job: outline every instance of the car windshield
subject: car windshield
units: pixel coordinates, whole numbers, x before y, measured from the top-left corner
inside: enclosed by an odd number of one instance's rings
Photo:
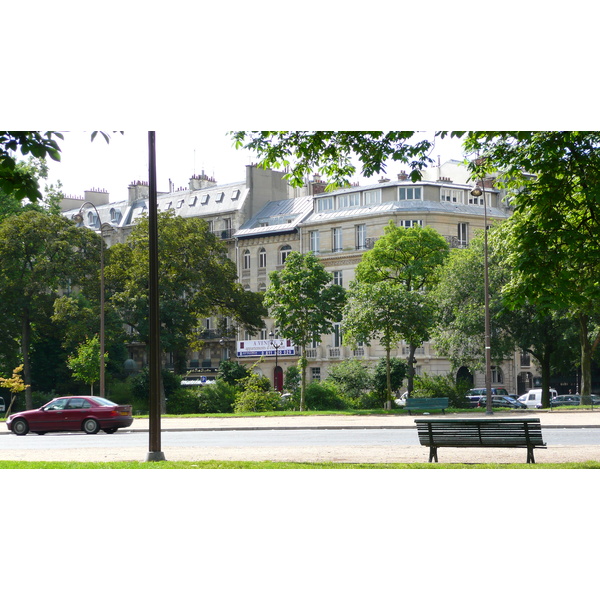
[[[96,402],[101,405],[106,406],[117,406],[117,404],[111,401],[101,397],[94,396],[90,397]]]

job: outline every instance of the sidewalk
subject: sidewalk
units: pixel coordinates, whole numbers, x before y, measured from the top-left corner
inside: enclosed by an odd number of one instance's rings
[[[186,447],[166,446],[162,443],[162,450],[167,460],[205,461],[209,460],[230,461],[284,461],[295,462],[398,463],[428,462],[429,449],[420,445],[402,446],[393,443],[393,432],[388,446],[349,445],[345,446],[315,446],[239,447],[214,447],[202,446]],[[350,429],[381,428],[386,429],[415,428],[414,420],[422,415],[392,415],[344,416],[220,417],[195,418],[161,417],[161,431],[194,430],[305,429]],[[573,427],[598,428],[598,445],[580,446],[552,446],[534,451],[536,462],[541,463],[600,461],[600,411],[554,411],[550,412],[524,411],[520,413],[496,413],[489,418],[524,417],[539,417],[543,428]],[[143,435],[140,447],[113,447],[108,445],[128,431],[148,432],[149,418],[137,418],[131,427],[112,436],[106,436],[107,447],[100,448],[2,450],[1,460],[54,461],[144,461],[148,451],[148,439]],[[526,449],[441,448],[438,452],[440,463],[526,463]],[[482,418],[484,414],[460,415],[466,418]],[[440,415],[433,418],[452,418],[457,415]]]

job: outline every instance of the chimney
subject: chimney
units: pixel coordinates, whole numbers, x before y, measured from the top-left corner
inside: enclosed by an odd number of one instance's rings
[[[408,176],[405,171],[401,171],[398,175],[398,180],[405,181],[403,180],[408,180]]]
[[[320,178],[320,174],[316,173],[313,176],[313,181],[310,182],[309,187],[309,195],[315,195],[323,193],[327,187],[327,183]]]
[[[138,180],[131,183],[128,187],[128,198],[129,202],[133,202],[139,199],[149,197],[149,182],[143,182]]]
[[[86,190],[84,193],[85,197],[85,201],[90,202],[96,206],[108,204],[109,200],[109,194],[106,190],[102,189],[103,190],[92,188],[92,190]]]
[[[194,191],[207,188],[216,186],[218,184],[214,178],[208,176],[202,171],[201,175],[194,175],[190,178],[189,183],[189,189]]]
[[[390,179],[383,177],[377,182],[381,184],[386,183],[390,181]]]

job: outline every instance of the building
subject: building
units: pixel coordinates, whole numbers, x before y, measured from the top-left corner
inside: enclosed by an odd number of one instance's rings
[[[159,193],[158,210],[173,210],[182,217],[206,219],[213,232],[228,244],[230,258],[237,264],[239,280],[246,289],[258,292],[265,291],[269,283],[269,273],[282,267],[290,251],[314,252],[333,276],[335,282],[347,288],[363,255],[384,233],[385,226],[391,221],[401,227],[430,226],[446,238],[451,247],[466,247],[478,231],[483,229],[485,210],[490,224],[510,217],[511,210],[502,192],[494,187],[492,179],[484,181],[484,194],[477,199],[470,194],[473,184],[464,165],[455,160],[424,170],[422,182],[413,183],[403,171],[393,180],[382,178],[375,184],[325,191],[326,185],[316,174],[303,190],[290,189],[281,173],[248,166],[245,180],[222,186],[204,174],[192,177],[187,188]],[[298,361],[286,341],[279,339],[271,321],[267,320],[266,327],[254,338],[241,329],[233,337],[217,326],[217,319],[206,318],[200,334],[205,344],[200,352],[190,352],[188,366],[190,379],[213,377],[221,360],[235,356],[245,365],[253,365],[261,355],[265,359],[256,367],[281,389],[285,369]],[[86,192],[85,198],[64,200],[67,216],[78,211],[76,202],[95,202],[102,226],[94,210],[84,209],[87,226],[100,230],[108,244],[125,240],[136,218],[147,211],[148,185],[137,181],[129,186],[128,200],[109,204],[107,193],[100,191]],[[353,357],[374,363],[384,356],[384,349],[376,345],[352,350],[344,345],[340,324],[336,324],[333,332],[307,351],[309,380],[323,380],[332,364]],[[520,393],[531,387],[535,373],[528,355],[516,353],[512,359],[492,368],[493,383],[501,384],[513,393]],[[429,341],[416,350],[416,373],[445,374],[451,371],[449,361],[435,353]],[[473,386],[485,386],[484,373],[470,374],[464,366],[460,375],[472,376]],[[141,365],[145,359],[141,348],[130,355]],[[408,346],[399,344],[397,356],[408,356]]]

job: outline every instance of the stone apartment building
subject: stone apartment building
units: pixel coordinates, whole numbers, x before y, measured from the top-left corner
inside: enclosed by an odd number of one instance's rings
[[[245,288],[257,292],[267,290],[270,271],[282,268],[289,251],[314,252],[333,275],[335,282],[347,288],[363,253],[372,247],[390,220],[402,227],[431,226],[447,239],[452,247],[466,247],[477,231],[484,228],[484,205],[486,201],[488,224],[508,218],[510,210],[500,191],[494,188],[492,181],[485,182],[484,195],[477,199],[470,195],[473,185],[464,166],[456,160],[425,170],[422,181],[414,184],[403,171],[394,180],[382,178],[377,183],[325,192],[326,184],[316,174],[303,190],[290,189],[280,173],[247,166],[245,180],[222,186],[204,174],[192,177],[187,188],[158,193],[159,210],[170,209],[187,218],[205,218],[216,235],[227,243],[230,257],[237,265],[239,280]],[[244,330],[219,329],[217,316],[205,319],[199,334],[204,342],[201,352],[189,352],[188,378],[193,381],[204,377],[213,378],[222,359],[234,358],[249,366],[263,359],[256,367],[281,390],[284,370],[298,360],[286,340],[279,339],[271,321],[267,319],[265,329],[252,338]],[[125,239],[136,218],[147,211],[148,187],[144,182],[130,184],[128,200],[110,203],[105,192],[93,190],[80,199],[65,199],[65,215],[75,214],[84,201],[93,202],[97,208],[102,226],[94,210],[84,206],[85,224],[100,231],[109,245]],[[332,364],[353,356],[374,364],[385,354],[377,344],[352,350],[343,345],[343,332],[337,323],[333,332],[308,351],[308,379],[323,380]],[[493,379],[514,394],[532,387],[534,371],[527,355],[516,353],[512,359],[492,368]],[[444,374],[451,371],[450,362],[434,353],[431,343],[425,343],[416,353],[416,373]],[[131,347],[131,358],[140,366],[145,362],[144,349]],[[484,373],[473,373],[473,386],[484,386]],[[407,357],[409,347],[399,344],[396,356]],[[464,366],[460,374],[469,374]]]

